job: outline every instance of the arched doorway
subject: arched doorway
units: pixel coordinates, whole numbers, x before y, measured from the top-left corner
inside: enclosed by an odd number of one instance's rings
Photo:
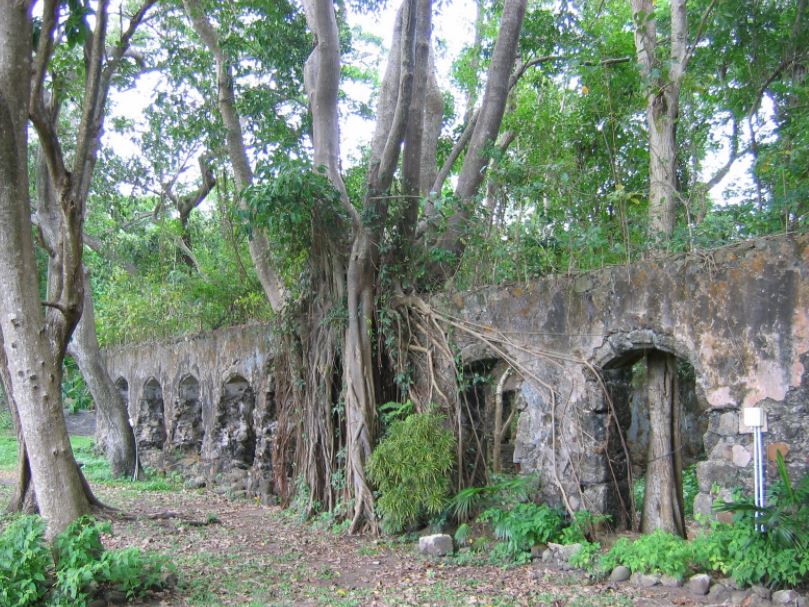
[[[144,384],[142,396],[139,402],[137,414],[135,434],[139,450],[161,450],[166,440],[166,433],[164,415],[164,405],[162,389],[160,384],[153,376]]]
[[[686,467],[704,458],[704,435],[707,429],[707,407],[697,395],[695,369],[685,358],[660,348],[639,346],[627,349],[604,365],[602,371],[612,411],[608,444],[608,455],[620,496],[618,502],[627,506],[633,502],[633,484],[641,483],[642,502],[631,509],[634,519],[621,512],[612,513],[618,522],[633,527],[639,526],[645,532],[662,529],[685,537],[685,506],[683,490],[683,473]]]
[[[114,384],[124,404],[129,416],[129,386],[127,380],[123,377],[119,377],[115,380]]]
[[[173,418],[171,443],[172,447],[187,451],[200,452],[204,436],[204,430],[202,420],[202,404],[200,398],[200,383],[194,375],[187,374],[180,381],[178,387],[178,397],[175,403]]]
[[[215,468],[222,470],[230,468],[249,469],[255,460],[256,437],[254,423],[255,393],[247,380],[239,375],[234,375],[223,384],[220,401],[217,406],[212,435],[216,457]]]

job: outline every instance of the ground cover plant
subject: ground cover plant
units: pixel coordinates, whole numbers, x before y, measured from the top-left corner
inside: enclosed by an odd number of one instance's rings
[[[634,541],[624,538],[615,543],[610,550],[598,560],[593,553],[588,560],[591,566],[607,572],[617,565],[625,565],[634,572],[659,573],[680,578],[699,571],[715,572],[723,576],[730,576],[742,587],[757,584],[763,584],[776,588],[803,586],[809,581],[809,476],[804,476],[793,486],[783,459],[779,454],[776,461],[780,479],[768,489],[768,506],[759,509],[748,498],[741,498],[729,503],[717,503],[716,510],[734,513],[732,523],[713,521],[705,525],[699,534],[690,541],[659,531],[639,538]]]
[[[413,535],[395,535],[378,538],[325,533],[319,517],[304,525],[296,518],[287,516],[280,507],[259,505],[253,500],[232,500],[208,490],[186,490],[171,478],[158,487],[159,475],[145,482],[111,481],[103,467],[103,459],[93,453],[89,437],[73,437],[73,444],[99,499],[120,510],[121,516],[112,516],[109,524],[113,533],[100,533],[105,553],[137,548],[168,557],[177,569],[178,587],[131,601],[135,604],[174,607],[235,605],[257,607],[263,605],[359,606],[438,605],[449,607],[473,605],[514,606],[617,607],[670,605],[670,597],[662,597],[659,589],[611,588],[609,584],[580,573],[564,574],[538,562],[517,566],[481,558],[462,564],[457,558],[429,559],[417,555]],[[473,514],[498,505],[509,509],[523,486],[536,487],[536,479],[501,478],[499,491],[481,490],[488,498],[480,501]],[[9,432],[0,434],[9,456],[0,458],[0,500],[9,497],[14,474],[16,444]],[[94,546],[94,526],[86,524],[77,530],[78,546]],[[0,534],[8,529],[14,519],[0,517]],[[97,563],[77,571],[95,571]],[[503,486],[514,488],[513,494],[502,490]]]
[[[168,578],[164,573],[170,568],[166,558],[132,547],[105,551],[101,542],[101,534],[111,532],[109,523],[102,524],[89,517],[83,517],[75,521],[49,545],[45,538],[45,523],[39,516],[15,516],[0,535],[0,604],[10,607],[46,606],[51,607],[66,607],[84,605],[94,596],[113,589],[128,599],[133,599],[148,590],[158,589],[165,585]]]

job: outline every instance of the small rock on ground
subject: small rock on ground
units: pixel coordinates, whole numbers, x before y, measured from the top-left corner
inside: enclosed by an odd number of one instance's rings
[[[434,534],[419,538],[419,551],[423,554],[431,556],[445,556],[453,552],[453,540],[449,535],[443,534]]]
[[[688,590],[693,594],[698,595],[706,595],[710,588],[711,577],[706,574],[698,574],[691,577],[688,582],[687,585]]]

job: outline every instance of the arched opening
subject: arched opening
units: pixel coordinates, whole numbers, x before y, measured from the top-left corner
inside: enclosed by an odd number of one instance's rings
[[[175,403],[173,418],[171,443],[172,447],[187,451],[200,452],[204,435],[204,429],[202,421],[202,404],[200,398],[200,385],[198,379],[189,373],[180,380],[178,387],[178,397]]]
[[[520,411],[519,389],[520,379],[504,361],[494,358],[475,361],[464,366],[464,390],[462,394],[461,420],[462,440],[464,447],[464,475],[462,480],[465,485],[484,485],[489,482],[489,473],[512,473],[519,470],[514,460],[516,429]]]
[[[252,465],[255,458],[256,438],[254,422],[255,394],[247,380],[239,375],[235,375],[225,382],[217,409],[213,432],[214,449],[219,461],[215,463],[218,469],[235,468],[247,469]]]
[[[685,470],[705,457],[703,437],[707,429],[707,408],[697,396],[695,370],[686,359],[656,348],[640,347],[626,351],[605,365],[603,375],[615,414],[610,425],[608,452],[620,495],[616,503],[630,504],[634,495],[639,498],[635,520],[628,520],[623,511],[612,513],[618,523],[640,528],[645,532],[662,529],[684,536],[686,508],[683,490],[683,475]]]
[[[166,440],[166,433],[164,415],[164,404],[162,390],[159,382],[153,376],[145,384],[138,408],[135,433],[138,446],[140,450],[149,449],[161,450]]]

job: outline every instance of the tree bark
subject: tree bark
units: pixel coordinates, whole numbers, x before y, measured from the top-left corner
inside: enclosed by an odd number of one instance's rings
[[[488,149],[496,140],[502,121],[510,88],[511,73],[516,59],[519,37],[526,8],[526,0],[505,0],[499,31],[488,72],[484,95],[455,190],[455,195],[461,205],[458,211],[449,219],[447,230],[436,242],[435,247],[452,252],[457,264],[438,268],[441,278],[447,278],[455,269],[465,248],[463,237],[474,208],[473,201],[484,179],[490,156]]]
[[[108,373],[102,358],[95,327],[94,309],[90,286],[89,274],[85,269],[83,273],[85,284],[85,292],[83,313],[68,347],[68,352],[76,361],[96,405],[96,444],[103,449],[110,467],[111,474],[115,477],[133,477],[136,473],[136,448],[133,430],[130,424],[127,406]]]
[[[47,330],[40,303],[31,226],[27,171],[27,131],[28,87],[31,71],[31,25],[30,2],[5,2],[0,28],[0,185],[0,307],[0,328],[6,360],[9,398],[16,404],[30,462],[33,482],[41,512],[48,522],[48,536],[53,537],[74,520],[89,511],[90,507],[70,445],[61,407],[61,360],[64,344],[53,343],[54,334]]]
[[[641,524],[642,532],[647,533],[660,529],[682,537],[686,536],[682,487],[682,461],[680,427],[680,402],[678,394],[676,360],[673,355],[657,351],[651,351],[646,355],[648,402],[650,421],[649,450],[647,462],[645,493]]]
[[[75,359],[91,393],[97,413],[96,443],[101,446],[109,462],[112,476],[134,476],[136,463],[135,441],[126,406],[103,364],[95,327],[94,310],[89,276],[86,269],[82,266],[83,303],[81,316],[68,346],[68,351]],[[64,226],[44,155],[40,148],[37,176],[37,202],[33,216],[43,244],[50,255],[59,249]],[[49,270],[49,292],[54,291],[53,283],[59,275],[59,268],[57,264]],[[52,113],[55,121],[58,112],[54,109]]]
[[[671,237],[675,227],[679,195],[676,171],[676,130],[679,113],[679,96],[688,58],[687,42],[687,13],[685,0],[672,0],[671,5],[671,30],[670,61],[664,66],[657,57],[657,25],[653,0],[632,0],[633,19],[636,25],[635,42],[638,61],[647,87],[647,100],[646,117],[649,141],[649,236],[661,243]]]

